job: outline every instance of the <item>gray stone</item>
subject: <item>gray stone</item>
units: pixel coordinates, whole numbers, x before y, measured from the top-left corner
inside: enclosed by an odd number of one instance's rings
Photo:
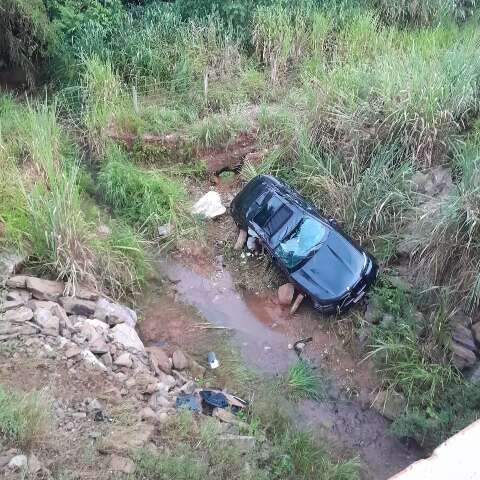
[[[132,349],[144,352],[144,346],[137,333],[133,328],[124,323],[114,326],[111,330],[113,341],[117,343],[123,347],[127,349]]]
[[[165,223],[167,224],[160,225],[157,230],[159,238],[163,238],[168,236],[172,233],[173,229],[171,224],[169,223]]]
[[[472,326],[471,331],[472,329],[472,333],[476,341],[476,342],[480,344],[480,322],[478,322],[473,325]]]
[[[38,300],[32,299],[26,305],[34,311],[40,308],[48,310],[53,314],[51,315],[57,316],[61,322],[65,325],[73,325],[62,306],[55,302],[51,301]]]
[[[66,358],[69,359],[73,358],[81,354],[81,350],[78,346],[74,345],[73,345],[69,347],[65,353]]]
[[[10,288],[19,289],[24,289],[26,288],[26,284],[27,276],[23,275],[15,275],[17,276],[10,277],[6,282],[6,286]]]
[[[472,351],[476,351],[476,347],[472,331],[468,328],[462,325],[456,325],[453,332],[453,340],[457,343],[466,348]]]
[[[92,301],[96,301],[99,297],[98,293],[88,288],[83,286],[79,286],[74,292],[74,296],[80,299]]]
[[[132,357],[130,353],[126,352],[124,353],[123,353],[114,360],[114,365],[121,367],[131,368],[133,365]]]
[[[480,363],[477,363],[471,370],[469,373],[468,378],[470,381],[478,385],[479,383],[480,385]]]
[[[106,367],[111,367],[113,363],[112,357],[110,353],[106,353],[102,355],[101,354],[100,359]]]
[[[0,250],[0,285],[3,285],[9,276],[19,270],[20,267],[25,260],[25,257],[21,256],[17,252],[4,249]]]
[[[150,397],[149,404],[150,409],[151,408],[155,411],[157,411],[161,408],[168,408],[173,406],[174,402],[165,397],[165,395],[160,392],[156,392]]]
[[[151,362],[152,366],[156,373],[160,370],[168,374],[171,372],[171,366],[172,368],[171,360],[163,349],[159,347],[148,347],[144,349],[149,355]]]
[[[292,303],[295,291],[294,287],[292,283],[287,283],[282,285],[281,285],[278,290],[278,299],[280,304],[285,306],[289,306]]]
[[[7,311],[4,316],[4,321],[8,322],[19,323],[23,323],[32,319],[34,315],[32,310],[27,307],[23,306],[19,308]]]
[[[98,400],[94,398],[95,399],[90,399],[87,404],[87,410],[90,414],[91,413],[98,411],[103,411],[104,409],[104,405]]]
[[[372,407],[389,420],[393,420],[397,418],[403,414],[405,410],[407,403],[403,395],[397,392],[393,391],[382,390],[375,395],[372,395]]]
[[[94,314],[96,305],[94,301],[86,300],[76,297],[60,297],[60,303],[68,314],[81,315],[88,317],[92,316]]]
[[[135,463],[131,459],[114,454],[110,458],[110,471],[116,472],[128,475],[133,474],[136,468]]]
[[[35,311],[34,315],[34,319],[35,323],[41,327],[43,333],[48,335],[57,336],[59,335],[60,323],[59,319],[55,316],[47,309],[40,308]]]
[[[95,368],[101,370],[106,370],[106,368],[104,364],[98,360],[94,354],[91,351],[87,350],[82,350],[81,355],[84,360],[85,364],[89,367]]]
[[[140,417],[142,421],[155,425],[157,422],[158,424],[158,418],[156,413],[149,407],[144,407],[140,412]]]
[[[154,426],[144,423],[139,423],[132,426],[121,426],[113,427],[109,434],[105,437],[103,441],[99,442],[98,449],[101,453],[115,453],[121,455],[127,455],[130,453],[134,453],[143,447],[149,442],[153,435],[155,428]]]
[[[378,301],[374,295],[368,302],[367,307],[365,314],[365,320],[370,324],[377,324],[381,321],[383,314],[382,309]]]
[[[20,300],[24,302],[25,303],[29,301],[32,297],[32,294],[26,290],[22,289],[12,289],[7,292],[6,299],[11,301],[14,300]]]
[[[476,355],[472,351],[457,343],[453,342],[451,347],[452,353],[452,361],[455,366],[460,370],[473,366],[476,362]]]
[[[102,355],[110,352],[107,344],[103,336],[99,334],[97,336],[92,339],[89,343],[88,347],[92,353],[96,354],[97,355]]]
[[[8,300],[4,302],[2,304],[0,300],[0,313],[1,313],[14,309],[24,306],[24,301],[22,300]]]
[[[173,363],[173,367],[177,370],[183,370],[187,369],[189,365],[189,361],[185,354],[179,349],[178,349],[174,351],[172,358]]]
[[[186,383],[180,388],[180,391],[186,394],[190,394],[194,393],[197,387],[197,385],[195,381],[191,380]]]
[[[127,307],[119,304],[112,303],[103,298],[96,301],[94,317],[111,325],[123,324],[124,323],[131,327],[135,327],[137,321],[137,317],[135,312]]]
[[[193,359],[189,359],[189,362],[188,369],[193,376],[198,379],[202,379],[205,375],[206,371],[206,368],[201,365]]]
[[[220,408],[213,408],[212,416],[216,418],[225,423],[228,423],[240,427],[247,429],[248,425],[244,422],[243,422],[231,412],[228,410]]]
[[[9,468],[16,471],[26,471],[28,466],[28,459],[26,455],[16,455],[10,460],[8,464],[8,468]]]
[[[26,289],[30,291],[34,297],[40,300],[57,301],[63,294],[65,286],[63,282],[41,279],[34,277],[26,277]]]

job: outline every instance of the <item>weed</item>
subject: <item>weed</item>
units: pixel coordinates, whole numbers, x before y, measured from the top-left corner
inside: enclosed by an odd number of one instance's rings
[[[288,394],[291,398],[298,399],[306,398],[313,399],[318,399],[320,394],[320,377],[319,375],[310,364],[303,360],[298,360],[295,364],[290,367],[284,381],[284,386]]]
[[[39,439],[45,432],[49,426],[49,408],[45,398],[40,392],[22,393],[11,390],[4,386],[0,386],[0,431],[7,442],[22,447],[27,447]]]

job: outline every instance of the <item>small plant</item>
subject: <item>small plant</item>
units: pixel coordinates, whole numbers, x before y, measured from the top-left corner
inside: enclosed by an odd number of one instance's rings
[[[0,384],[0,431],[3,437],[8,443],[22,447],[27,447],[39,439],[45,433],[49,426],[49,409],[47,401],[40,392],[22,393],[12,390]]]
[[[290,367],[284,381],[284,386],[288,394],[291,398],[298,399],[306,398],[309,399],[318,399],[320,394],[320,378],[311,365],[303,360],[298,360],[295,364]]]

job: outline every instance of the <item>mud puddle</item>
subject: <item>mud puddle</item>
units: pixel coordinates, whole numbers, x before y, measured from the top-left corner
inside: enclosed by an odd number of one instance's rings
[[[306,356],[312,363],[327,372],[329,386],[326,398],[320,401],[305,401],[295,404],[295,415],[299,425],[313,430],[341,448],[348,448],[353,455],[359,455],[365,467],[365,479],[385,480],[421,457],[421,452],[413,445],[407,446],[389,434],[389,422],[370,407],[368,399],[376,384],[373,370],[367,363],[362,364],[345,350],[340,338],[328,326],[332,320],[323,318],[305,306],[292,318],[285,308],[277,304],[275,296],[241,295],[235,288],[229,272],[223,269],[218,269],[206,277],[172,260],[159,262],[159,269],[175,286],[176,295],[170,306],[162,300],[162,316],[172,325],[157,322],[155,326],[145,325],[143,336],[150,344],[159,340],[169,342],[164,333],[170,332],[171,340],[178,343],[180,338],[187,344],[192,344],[192,331],[181,327],[185,324],[182,314],[175,305],[177,300],[194,308],[205,320],[213,325],[231,330],[246,364],[268,375],[283,374],[297,358],[294,352],[288,349],[288,345],[303,337],[312,336],[313,340],[306,349]]]

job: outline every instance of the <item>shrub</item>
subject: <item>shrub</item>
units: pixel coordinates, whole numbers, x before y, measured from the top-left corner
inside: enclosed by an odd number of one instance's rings
[[[304,398],[317,399],[320,394],[320,378],[311,365],[305,361],[299,359],[295,364],[288,368],[288,372],[284,381],[284,386],[289,396],[298,399]]]
[[[49,408],[46,400],[40,392],[21,393],[0,385],[0,431],[4,439],[9,443],[23,447],[27,447],[41,438],[49,426],[50,417]]]

